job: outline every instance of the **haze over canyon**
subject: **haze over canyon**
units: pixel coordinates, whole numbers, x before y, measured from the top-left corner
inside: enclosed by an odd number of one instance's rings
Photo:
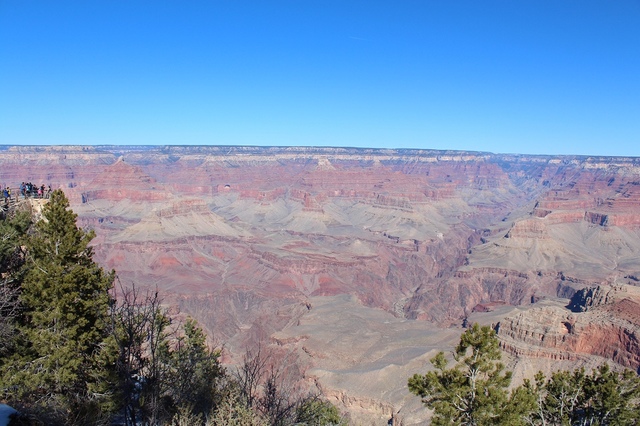
[[[406,378],[428,367],[428,360],[439,350],[451,350],[466,323],[475,322],[494,325],[517,381],[540,369],[590,367],[606,362],[639,371],[640,357],[640,157],[538,156],[452,151],[340,148],[195,146],[0,146],[0,184],[17,189],[22,181],[64,189],[83,228],[95,229],[95,260],[108,269],[115,269],[122,284],[158,288],[175,311],[193,316],[204,326],[213,342],[224,343],[226,363],[240,360],[245,347],[259,344],[272,347],[300,366],[307,380],[363,424],[380,424],[393,416],[409,425],[424,422],[426,411],[406,387]]]

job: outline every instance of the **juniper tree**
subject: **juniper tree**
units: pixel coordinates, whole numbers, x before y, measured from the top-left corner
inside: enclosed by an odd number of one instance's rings
[[[301,402],[296,409],[296,413],[295,424],[298,425],[298,424],[311,426],[343,426],[347,424],[347,421],[343,418],[338,409],[338,408],[329,402],[318,397],[309,397]]]
[[[268,421],[260,416],[261,415],[247,405],[247,401],[241,390],[232,383],[228,387],[226,394],[223,397],[215,411],[211,413],[207,420],[207,426],[269,426]]]
[[[169,362],[171,366],[169,377],[171,385],[170,394],[173,404],[177,407],[189,406],[195,414],[206,415],[216,406],[218,380],[225,374],[219,363],[220,351],[209,348],[206,342],[206,336],[195,320],[189,318],[182,327],[183,335],[178,337],[170,354]]]

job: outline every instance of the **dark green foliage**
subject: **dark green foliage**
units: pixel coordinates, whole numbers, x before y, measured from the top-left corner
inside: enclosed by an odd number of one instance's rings
[[[426,406],[434,410],[433,425],[549,425],[576,426],[580,425],[609,426],[638,425],[640,417],[640,380],[636,373],[628,370],[621,373],[612,371],[606,364],[587,375],[583,369],[555,372],[548,379],[541,373],[537,374],[533,383],[525,379],[524,385],[508,391],[511,374],[498,362],[500,355],[497,337],[491,328],[475,325],[463,334],[454,355],[459,364],[449,369],[444,353],[440,352],[431,361],[436,369],[423,375],[415,374],[409,381],[409,391],[422,397]]]
[[[609,366],[605,364],[600,367],[590,375],[584,388],[584,398],[581,402],[584,408],[585,416],[588,422],[594,425],[625,425],[638,424],[640,417],[640,380],[634,372],[627,370],[621,373],[610,370]]]
[[[14,351],[17,335],[16,323],[19,313],[19,299],[18,299],[23,272],[24,254],[21,245],[31,224],[30,215],[25,212],[17,212],[10,210],[0,217],[0,357],[4,357]]]
[[[347,424],[340,414],[339,410],[332,404],[330,402],[317,398],[310,397],[301,403],[296,410],[296,424],[302,424],[310,426],[329,426],[338,425],[342,426]]]
[[[113,282],[114,273],[105,273],[92,259],[92,251],[89,245],[94,233],[84,231],[76,227],[76,215],[68,209],[69,204],[63,192],[58,190],[54,192],[42,211],[43,219],[36,224],[34,232],[25,240],[26,254],[20,291],[21,314],[19,320],[19,344],[14,354],[5,360],[3,368],[3,384],[13,390],[10,396],[19,398],[23,401],[51,400],[76,412],[90,400],[92,406],[101,400],[108,400],[110,396],[100,393],[105,389],[104,382],[109,375],[106,365],[101,364],[102,345],[107,336],[110,298],[109,291]]]
[[[24,257],[20,245],[31,224],[31,218],[28,212],[19,212],[11,211],[0,220],[0,275],[3,276],[2,281],[8,281],[6,273],[13,274],[19,271],[24,261]]]
[[[509,394],[507,389],[511,380],[511,372],[504,372],[504,366],[499,361],[501,356],[496,335],[490,327],[475,324],[463,334],[454,354],[457,365],[452,368],[447,368],[448,363],[443,352],[438,353],[431,361],[436,369],[423,375],[417,374],[409,379],[409,388],[411,392],[422,397],[425,404],[434,410],[433,425],[465,424],[471,425],[507,424],[505,417],[510,414],[505,410],[509,405]]]
[[[178,337],[174,347],[170,352],[168,361],[170,365],[169,383],[171,383],[170,394],[173,404],[178,407],[190,406],[192,412],[203,416],[209,413],[216,404],[217,394],[216,381],[224,374],[219,362],[220,352],[209,349],[206,343],[206,335],[193,319],[188,319],[182,327],[184,335]]]
[[[620,373],[613,371],[606,364],[593,371],[589,376],[582,368],[572,372],[562,371],[554,373],[548,379],[541,373],[536,374],[534,392],[537,397],[537,404],[536,409],[530,416],[531,423],[539,425],[551,424],[556,425],[589,425],[610,426],[637,425],[640,418],[640,380],[636,374],[629,370]]]

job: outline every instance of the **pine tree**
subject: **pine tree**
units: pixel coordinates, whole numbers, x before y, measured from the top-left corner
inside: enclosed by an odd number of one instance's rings
[[[640,405],[638,399],[640,395],[640,380],[635,372],[628,370],[621,372],[612,371],[608,365],[604,364],[587,375],[583,368],[572,371],[556,371],[547,379],[541,372],[536,375],[534,392],[537,397],[536,409],[529,415],[530,424],[537,425],[584,425],[601,426],[608,425],[615,426],[635,425],[640,422]]]
[[[24,262],[24,255],[21,244],[31,223],[30,216],[27,212],[17,212],[13,208],[0,216],[0,365],[4,364],[2,359],[13,351],[16,337],[16,321],[19,314],[19,302],[18,298],[22,274],[22,266]]]
[[[84,401],[98,398],[97,392],[108,373],[100,362],[104,359],[101,353],[106,337],[111,299],[109,293],[114,280],[113,272],[107,273],[92,260],[93,252],[89,244],[94,236],[94,232],[86,232],[76,226],[76,214],[69,209],[69,203],[61,189],[53,192],[49,201],[42,210],[43,219],[36,224],[35,231],[27,241],[26,273],[22,285],[20,299],[24,310],[21,327],[22,345],[12,360],[14,370],[7,371],[21,398],[52,398],[62,402],[68,409],[76,409]]]
[[[640,403],[638,399],[640,395],[640,380],[635,372],[628,370],[622,372],[612,371],[607,364],[603,364],[587,377],[587,382],[584,387],[584,398],[582,402],[584,409],[584,417],[585,423],[593,425],[614,425],[618,426],[640,424]]]
[[[416,374],[407,382],[411,392],[422,397],[426,406],[434,410],[433,425],[474,425],[519,424],[519,419],[514,419],[508,409],[513,406],[508,390],[512,373],[504,371],[504,365],[498,361],[502,358],[496,333],[489,327],[475,324],[463,333],[454,354],[454,358],[458,363],[452,368],[447,368],[448,363],[443,352],[438,353],[431,361],[435,368],[424,375]],[[522,393],[516,393],[521,401],[530,401],[530,398],[522,398]]]
[[[436,369],[423,375],[415,374],[408,383],[411,392],[422,397],[426,406],[434,411],[432,425],[510,425],[623,426],[640,424],[640,377],[630,369],[622,372],[612,371],[606,363],[588,375],[582,368],[572,371],[557,371],[548,378],[541,372],[536,375],[533,382],[525,380],[523,385],[508,391],[511,375],[500,362],[499,340],[492,329],[475,325],[463,334],[454,354],[454,359],[459,362],[452,368],[447,368],[447,359],[442,351],[430,360]]]

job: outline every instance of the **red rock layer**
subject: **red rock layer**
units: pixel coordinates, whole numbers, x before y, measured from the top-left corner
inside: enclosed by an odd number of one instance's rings
[[[0,149],[0,181],[14,187],[27,180],[65,188],[83,223],[97,230],[96,251],[101,262],[118,270],[122,279],[163,288],[181,296],[198,299],[212,293],[254,300],[256,310],[321,294],[353,293],[363,303],[409,317],[456,325],[480,303],[529,304],[547,296],[569,296],[584,286],[615,281],[616,277],[640,276],[636,253],[640,248],[640,159],[630,158],[521,156],[449,151],[330,148],[224,147],[16,147]],[[236,333],[261,314],[241,315],[238,306],[220,302],[218,313],[201,315],[235,326]],[[143,240],[145,220],[162,230],[167,223],[174,227],[165,238]],[[188,204],[194,197],[203,199],[198,206]],[[226,314],[245,319],[226,319]]]
[[[587,359],[591,356],[596,356],[611,360],[623,366],[636,370],[640,369],[640,288],[624,286],[598,287],[584,301],[584,312],[573,312],[558,306],[549,306],[531,309],[500,321],[497,329],[503,350],[520,357],[547,358],[558,360],[570,360]]]

